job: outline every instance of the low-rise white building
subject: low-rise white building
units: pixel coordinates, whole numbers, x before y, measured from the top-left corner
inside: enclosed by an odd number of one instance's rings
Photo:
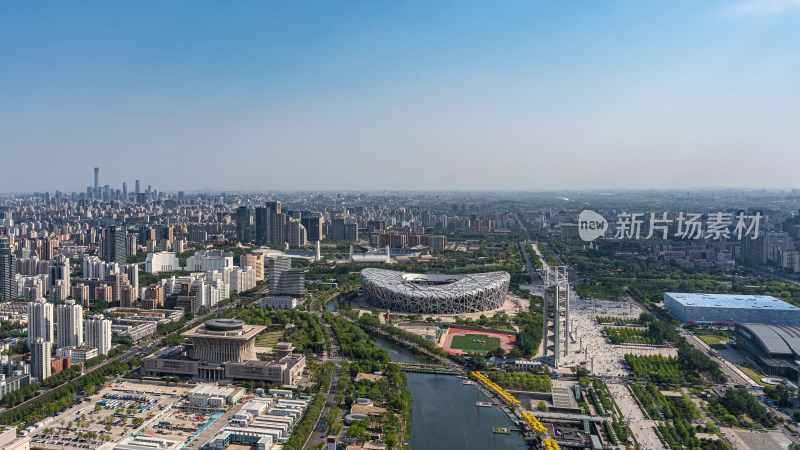
[[[280,296],[265,296],[260,298],[260,305],[262,309],[276,309],[289,310],[294,309],[297,305],[297,299],[292,297]]]
[[[186,444],[182,440],[168,440],[163,438],[153,437],[145,435],[139,435],[135,436],[128,436],[116,443],[107,443],[99,447],[98,450],[177,450]]]
[[[203,407],[221,407],[225,404],[234,404],[244,395],[245,391],[243,388],[239,387],[234,388],[230,387],[220,387],[216,386],[202,385],[194,388],[187,394],[187,398],[193,405]]]
[[[16,427],[10,426],[0,426],[0,449],[7,450],[30,450],[30,438],[25,436],[18,438],[17,437]]]
[[[225,252],[221,250],[210,249],[198,251],[187,259],[186,270],[199,272],[203,272],[211,270],[222,270],[226,268],[231,268],[234,266],[233,261],[233,254],[229,252]]]
[[[90,347],[64,347],[55,351],[57,356],[70,359],[71,363],[85,363],[86,361],[99,355],[98,349]]]
[[[179,260],[174,252],[161,252],[157,253],[148,253],[145,265],[145,272],[155,274],[163,272],[172,272],[181,270]]]

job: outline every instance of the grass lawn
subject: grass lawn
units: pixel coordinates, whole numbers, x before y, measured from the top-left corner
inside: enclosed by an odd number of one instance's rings
[[[451,348],[461,350],[468,352],[483,353],[500,348],[500,339],[496,337],[492,337],[481,334],[468,334],[464,335],[454,335],[452,341]],[[481,341],[483,342],[472,342],[475,340]]]
[[[720,350],[728,348],[721,342],[728,342],[729,338],[723,336],[713,335],[697,335],[698,338],[708,345],[713,349]]]
[[[265,331],[256,336],[255,341],[255,345],[258,347],[274,347],[280,340],[283,334],[283,331]]]
[[[763,386],[765,384],[760,380],[767,376],[759,372],[750,368],[743,366],[736,366],[750,378],[758,384]]]

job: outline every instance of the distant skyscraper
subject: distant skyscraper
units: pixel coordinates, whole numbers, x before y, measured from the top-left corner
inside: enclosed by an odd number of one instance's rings
[[[347,221],[343,218],[334,218],[330,223],[329,232],[330,238],[333,240],[354,241],[358,239],[357,224]]]
[[[54,341],[53,330],[53,304],[48,302],[44,299],[40,298],[32,302],[28,303],[28,341],[29,345],[35,343],[37,338],[41,338],[49,342]]]
[[[57,348],[72,347],[78,347],[82,346],[84,341],[83,330],[83,309],[81,305],[70,299],[65,301],[64,305],[58,305],[57,310]]]
[[[311,216],[307,217],[304,215],[301,219],[301,224],[305,227],[307,234],[307,239],[313,241],[318,241],[322,239],[323,219],[321,216]]]
[[[30,344],[31,358],[31,375],[41,381],[50,376],[51,372],[51,357],[52,343],[41,338],[37,338]]]
[[[258,245],[266,245],[268,242],[268,230],[269,212],[269,208],[265,207],[255,207],[255,243]]]
[[[95,167],[94,170],[94,179],[93,198],[98,199],[101,197],[101,190],[99,184],[99,168]]]
[[[122,190],[122,194],[123,200],[127,200],[128,193],[127,189],[127,185],[126,182],[123,182]]]
[[[301,223],[299,219],[289,219],[289,220],[286,226],[286,241],[291,247],[303,246],[306,244],[306,240],[307,236],[306,230]]]
[[[11,250],[8,238],[2,237],[0,240],[0,300],[9,300],[17,297],[15,277],[16,271],[16,265],[14,253]]]
[[[99,354],[106,355],[109,351],[111,347],[111,320],[106,318],[101,314],[96,315],[92,315],[88,317],[85,324],[86,340],[86,345],[89,347],[97,348]]]
[[[268,239],[270,244],[282,246],[286,240],[285,237],[285,231],[286,219],[285,215],[281,213],[281,201],[271,201],[266,203],[266,205],[269,210],[268,221]]]
[[[140,180],[136,179],[138,180],[135,180],[135,193],[137,196],[141,193],[140,186]]]
[[[106,262],[115,262],[119,264],[126,264],[127,260],[127,245],[126,228],[123,226],[110,226],[105,229],[105,233],[103,245],[103,256]]]
[[[249,207],[244,206],[237,207],[236,214],[237,238],[240,242],[244,243],[249,241],[250,215]]]

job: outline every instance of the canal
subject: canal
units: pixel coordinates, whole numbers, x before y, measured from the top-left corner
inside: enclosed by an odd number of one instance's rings
[[[463,384],[463,380],[453,376],[407,373],[408,385],[414,400],[412,434],[409,443],[412,449],[521,449],[527,448],[520,434],[515,432],[508,435],[492,433],[493,426],[514,427],[512,421],[497,407],[476,407],[476,401],[487,400],[487,396],[473,386]],[[391,360],[401,362],[428,362],[427,358],[416,354],[393,342],[376,336],[373,340],[376,345],[389,351]]]

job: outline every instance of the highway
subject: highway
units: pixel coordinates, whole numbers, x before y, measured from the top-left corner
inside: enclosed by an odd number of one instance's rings
[[[330,411],[331,406],[334,406],[334,398],[338,390],[338,382],[341,375],[341,367],[342,357],[339,351],[339,343],[329,324],[325,320],[320,307],[324,308],[326,304],[318,305],[316,299],[312,302],[311,309],[318,318],[325,328],[331,344],[331,352],[322,362],[333,362],[336,367],[332,376],[331,385],[325,395],[325,404],[319,418],[318,423],[325,421]],[[324,441],[329,433],[328,429],[318,429],[315,427],[305,444],[304,448],[309,448],[314,445]],[[339,421],[339,417],[337,417],[337,422]]]

